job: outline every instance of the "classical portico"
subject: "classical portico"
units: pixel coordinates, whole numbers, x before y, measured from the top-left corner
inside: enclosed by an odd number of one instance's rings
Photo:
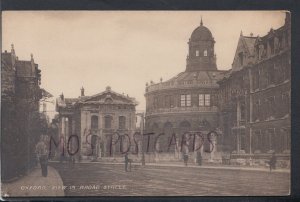
[[[81,96],[77,98],[65,98],[62,94],[57,101],[57,110],[60,116],[60,136],[64,141],[65,148],[69,148],[71,153],[76,151],[76,147],[79,149],[78,152],[84,158],[90,156],[95,158],[110,157],[121,154],[132,149],[132,146],[128,143],[132,140],[135,129],[135,106],[138,104],[134,98],[120,94],[115,92],[108,86],[105,91],[91,96],[85,96],[83,87],[81,90]],[[79,144],[77,147],[77,140]]]

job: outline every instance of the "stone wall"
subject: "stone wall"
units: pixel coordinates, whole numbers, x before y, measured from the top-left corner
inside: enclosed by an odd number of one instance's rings
[[[12,49],[11,53],[2,53],[1,82],[2,89],[1,94],[2,98],[1,103],[2,112],[1,127],[1,175],[3,181],[8,181],[19,177],[26,174],[36,163],[35,146],[41,133],[46,131],[41,131],[42,128],[41,119],[39,112],[39,100],[41,96],[39,87],[40,75],[36,65],[31,61],[25,61],[25,63],[32,64],[29,68],[33,77],[29,78],[25,75],[22,75],[15,66],[18,62],[19,68],[27,68],[29,67],[22,66],[23,62],[19,63],[19,62],[14,55],[14,50]]]

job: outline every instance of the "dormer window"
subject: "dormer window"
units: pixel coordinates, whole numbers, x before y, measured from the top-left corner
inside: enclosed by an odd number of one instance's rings
[[[204,56],[207,56],[207,50],[204,51]]]
[[[196,50],[196,57],[199,57],[199,50]]]

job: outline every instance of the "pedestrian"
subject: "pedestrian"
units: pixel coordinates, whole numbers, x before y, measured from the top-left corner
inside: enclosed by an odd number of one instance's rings
[[[75,164],[75,156],[73,155],[71,156],[70,157],[69,163],[71,168],[74,168]]]
[[[125,153],[125,157],[124,155],[125,161],[125,172],[127,172],[128,163],[129,159],[128,157],[128,153]]]
[[[185,166],[187,166],[188,161],[188,157],[189,158],[187,153],[184,153],[183,156]]]
[[[202,155],[200,151],[198,151],[197,154],[197,162],[200,167],[202,164]]]
[[[47,173],[48,159],[48,151],[47,146],[44,141],[43,136],[41,136],[39,141],[36,146],[36,151],[37,157],[39,161],[41,166],[42,174],[43,177],[47,177],[48,171]]]
[[[126,153],[124,157],[125,157],[125,171],[128,172],[128,162],[129,164],[129,171],[131,171],[131,164],[132,160],[130,158],[129,160],[128,153]]]
[[[275,156],[275,152],[273,152],[269,162],[270,170],[271,173],[272,169],[275,170],[276,168],[277,157]]]

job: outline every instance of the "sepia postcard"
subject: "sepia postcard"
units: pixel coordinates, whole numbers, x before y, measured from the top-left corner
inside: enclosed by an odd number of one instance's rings
[[[286,196],[290,194],[291,142],[291,13],[287,11],[2,11],[1,93],[1,198],[6,199],[18,197],[71,197],[90,196],[94,197],[117,196]]]

